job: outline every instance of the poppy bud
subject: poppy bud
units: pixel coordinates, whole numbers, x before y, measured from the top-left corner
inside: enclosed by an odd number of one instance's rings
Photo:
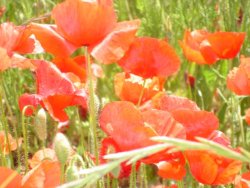
[[[45,141],[47,138],[47,122],[46,113],[44,109],[42,108],[41,108],[36,115],[35,124],[34,128],[36,133],[38,137],[41,141]]]
[[[56,153],[56,155],[58,159],[61,163],[62,164],[66,164],[66,162],[69,157],[71,150],[71,146],[68,140],[64,135],[65,134],[59,133],[57,133],[54,140],[54,149]]]
[[[73,165],[71,165],[67,168],[66,173],[66,182],[74,181],[75,180],[79,179],[79,174],[77,166],[76,167],[73,163]]]

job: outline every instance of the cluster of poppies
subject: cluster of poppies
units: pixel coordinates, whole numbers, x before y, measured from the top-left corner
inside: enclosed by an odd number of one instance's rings
[[[237,151],[231,147],[230,141],[225,134],[218,130],[219,122],[216,116],[211,112],[201,110],[196,103],[186,98],[167,94],[164,89],[164,84],[167,78],[177,72],[180,67],[180,60],[174,48],[165,40],[148,37],[137,37],[136,33],[140,25],[140,20],[118,22],[112,0],[66,0],[55,6],[52,12],[52,18],[56,24],[46,24],[30,23],[25,26],[16,26],[11,23],[1,23],[0,28],[0,70],[3,71],[10,68],[27,68],[35,72],[36,88],[36,94],[23,94],[19,100],[20,109],[27,115],[33,115],[38,107],[46,110],[54,120],[60,123],[66,123],[70,120],[64,109],[70,106],[79,106],[84,109],[89,109],[89,80],[97,82],[99,77],[108,76],[103,74],[100,64],[106,64],[117,63],[124,71],[115,75],[114,80],[115,93],[120,100],[106,104],[98,115],[100,128],[108,136],[101,141],[100,158],[101,163],[105,163],[104,155],[108,153],[108,148],[113,148],[115,152],[123,152],[158,144],[150,138],[156,136],[163,136],[198,142],[197,137],[202,137],[220,144],[232,150]],[[163,178],[181,180],[185,177],[187,164],[192,175],[198,182],[211,185],[224,185],[234,182],[241,169],[242,162],[220,156],[210,151],[193,151],[179,152],[168,148],[163,151],[149,156],[137,162],[138,168],[141,163],[157,165],[158,175]],[[184,35],[184,39],[179,42],[185,57],[190,61],[199,64],[213,64],[222,59],[232,59],[239,53],[245,37],[245,33],[227,32],[220,32],[210,33],[205,30],[196,30],[191,32],[187,30]],[[229,73],[227,81],[228,88],[239,95],[250,95],[250,81],[248,71],[250,75],[250,59],[242,56],[240,66]],[[36,178],[34,174],[43,173],[47,176],[39,179],[48,187],[51,177],[48,172],[54,174],[55,170],[60,171],[57,162],[51,167],[48,162],[44,163],[31,162],[31,167],[37,169],[32,171],[30,177]],[[35,54],[45,52],[51,54],[52,60],[48,61],[27,58],[23,55],[31,53]],[[130,176],[131,166],[122,163],[119,178]],[[6,143],[2,142],[0,149],[6,154],[18,146],[8,148]],[[5,168],[5,176],[0,178],[0,183],[13,172]],[[238,186],[244,183],[248,185],[244,179],[238,181]],[[85,50],[83,55],[74,51],[80,51],[83,46]],[[0,131],[0,141],[5,134]],[[50,158],[54,160],[52,153]],[[61,177],[53,177],[58,180]]]

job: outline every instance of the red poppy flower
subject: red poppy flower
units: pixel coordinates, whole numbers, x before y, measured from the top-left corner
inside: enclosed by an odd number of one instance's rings
[[[155,110],[149,110],[141,112],[131,103],[123,101],[119,102],[114,102],[106,105],[102,111],[99,120],[101,128],[108,134],[109,145],[113,146],[115,148],[115,152],[126,151],[140,148],[152,145],[157,143],[150,140],[150,137],[155,136],[165,136],[179,138],[186,138],[185,130],[182,125],[176,122],[169,113],[165,111]],[[180,152],[177,154],[169,151],[170,147],[165,150],[149,156],[139,161],[147,164],[158,163],[163,161],[166,163],[170,163],[177,166],[178,161],[180,162],[178,157],[183,157]],[[183,164],[183,160],[180,165],[182,165],[176,173],[182,178],[185,174],[185,169],[184,171],[185,161]],[[130,173],[130,167],[122,165],[123,174],[124,176],[124,172]],[[167,175],[167,169],[162,167],[160,172],[165,173],[165,178]],[[126,127],[126,131],[122,130]],[[173,176],[169,176],[169,178],[173,178]]]
[[[190,61],[195,62],[199,64],[213,64],[220,59],[230,59],[235,57],[238,53],[243,43],[245,37],[245,33],[229,32],[220,32],[210,33],[204,30],[196,30],[191,32],[189,31],[185,31],[184,38],[180,43],[184,53],[185,57]]]
[[[124,101],[119,101],[107,104],[103,109],[100,115],[99,122],[101,127],[117,144],[122,151],[126,151],[140,148],[152,145],[156,143],[150,140],[150,136],[151,137],[159,135],[164,136],[181,137],[181,138],[185,137],[185,132],[182,125],[176,122],[168,112],[155,110],[140,112],[132,103]],[[126,127],[126,131],[122,130]],[[126,139],[123,138],[126,137]]]
[[[34,39],[30,38],[30,34],[26,32],[26,27],[22,26],[15,26],[14,24],[10,23],[2,23],[0,26],[0,58],[1,56],[0,65],[0,70],[4,70],[10,67],[29,68],[34,68],[31,61],[21,56],[17,55],[17,53],[22,54],[32,53],[35,48],[34,43],[35,43]]]
[[[226,158],[209,151],[187,151],[186,150],[185,155],[189,163],[191,173],[197,181],[204,184],[215,185],[223,185],[228,184],[233,182],[236,176],[239,172],[241,170],[242,162],[240,161],[235,160]],[[216,138],[218,137],[214,136],[210,139],[215,142],[217,141],[212,138]],[[220,134],[223,135],[223,133]]]
[[[112,0],[95,0],[91,1],[87,0],[67,0],[55,6],[52,12],[52,16],[58,28],[59,33],[65,38],[69,41],[77,46],[88,46],[93,45],[98,43],[115,28],[116,24],[116,14],[112,4]]]
[[[18,148],[17,147],[21,145],[22,141],[22,140],[20,137],[18,140],[18,146],[16,140],[17,139],[15,139],[11,136],[12,135],[8,133],[8,143],[6,137],[7,137],[4,131],[0,131],[0,149],[3,154],[4,155],[8,154],[12,151],[14,151]]]
[[[129,101],[135,104],[138,104],[138,102],[141,96],[141,104],[149,100],[159,92],[159,91],[163,90],[163,85],[165,81],[165,79],[161,79],[157,77],[151,78],[153,79],[148,79],[144,80],[144,79],[138,76],[132,74],[126,73],[117,73],[115,76],[114,80],[115,90],[116,95],[121,99],[119,100]],[[145,83],[144,88],[143,85],[144,81]]]
[[[135,74],[144,78],[149,78],[154,76],[165,77],[169,76],[178,71],[180,65],[180,61],[175,51],[166,41],[153,38],[145,37],[140,38],[136,38],[130,46],[129,50],[125,54],[123,58],[118,62],[121,67],[127,72]]]
[[[60,175],[61,171],[60,170],[60,165],[58,161],[54,162],[46,160],[47,161],[44,161],[39,165],[34,168],[25,175],[22,180],[22,186],[23,188],[38,187],[56,187],[60,185]]]
[[[227,77],[227,87],[232,91],[238,95],[250,95],[250,81],[249,77],[250,73],[250,58],[241,57],[240,62],[241,60],[241,62],[238,68],[233,68],[235,69],[231,70]]]
[[[77,89],[73,84],[66,74],[60,72],[56,67],[56,66],[48,62],[42,61],[37,62],[36,76],[37,86],[37,94],[25,94],[20,97],[19,102],[19,106],[22,111],[26,105],[31,105],[35,107],[40,104],[45,108],[56,121],[64,122],[68,120],[67,114],[65,113],[64,109],[69,106],[80,105],[84,108],[88,107],[87,106],[86,101],[87,96],[85,91]],[[31,115],[33,110],[29,109],[26,111],[26,115]]]
[[[17,173],[17,172],[12,170],[5,167],[0,167],[0,187],[9,188],[13,188],[13,187],[17,188],[21,188],[21,186],[22,176]]]

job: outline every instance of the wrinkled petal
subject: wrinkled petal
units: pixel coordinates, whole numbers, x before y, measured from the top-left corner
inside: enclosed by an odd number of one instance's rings
[[[151,137],[157,134],[150,128],[145,126],[140,112],[132,103],[123,101],[121,102],[113,102],[106,105],[103,109],[100,115],[99,120],[100,125],[104,132],[108,134],[119,146],[122,151],[133,150],[131,149],[136,149],[147,146],[152,145],[154,142],[149,139]]]
[[[130,21],[126,21],[118,23],[114,30],[106,36],[102,42],[97,45],[92,49],[91,54],[94,58],[101,62],[101,63],[108,64],[116,62],[122,58],[135,38],[135,35],[138,28],[140,24],[140,20],[134,20]]]
[[[194,140],[196,136],[199,137],[208,137],[212,132],[218,128],[219,124],[219,122],[217,118],[212,112],[202,111],[182,110],[177,110],[173,112],[172,113],[172,114],[175,120],[180,123],[185,127],[186,131],[187,139],[190,140]]]
[[[9,188],[21,188],[21,186],[22,176],[17,173],[17,172],[5,167],[0,167],[0,187]]]
[[[145,37],[140,38],[136,38],[124,56],[119,62],[119,65],[123,68],[125,72],[133,73],[144,78],[149,78],[155,76],[163,77],[167,77],[177,72],[180,66],[180,61],[175,51],[166,41],[153,38]]]
[[[186,132],[184,127],[174,119],[170,113],[165,111],[157,110],[151,109],[153,110],[148,110],[142,113],[144,123],[148,126],[152,127],[153,130],[160,136],[164,136],[176,138],[181,138],[185,139],[186,137]]]
[[[170,112],[172,112],[176,110],[180,110],[183,109],[196,111],[200,110],[196,103],[192,101],[187,98],[171,95],[169,95],[165,93],[162,92],[155,96],[152,101],[153,102],[153,106],[154,108]]]
[[[87,46],[96,44],[102,40],[105,36],[113,30],[116,24],[116,15],[111,1],[105,1],[73,0],[67,0],[55,6],[52,12],[52,18],[54,19],[60,33],[65,38],[69,41],[78,46],[88,45]]]

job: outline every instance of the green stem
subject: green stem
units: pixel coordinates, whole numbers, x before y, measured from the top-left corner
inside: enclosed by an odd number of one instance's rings
[[[63,184],[64,182],[64,174],[65,168],[65,164],[61,164],[61,168],[60,177],[60,183]]]
[[[178,188],[184,188],[184,186],[183,181],[177,181],[177,184]]]
[[[90,122],[91,140],[93,141],[94,147],[94,152],[96,165],[99,165],[98,145],[97,134],[97,130],[96,126],[97,126],[96,116],[96,112],[94,94],[93,78],[92,74],[91,65],[90,56],[88,52],[88,48],[86,46],[85,48],[85,53],[87,65],[88,73],[89,91],[89,110],[90,116],[89,118]]]
[[[129,188],[136,188],[137,187],[136,184],[136,163],[133,163],[132,166],[132,168],[130,176],[130,183]]]
[[[30,106],[25,106],[23,110],[22,109],[22,114],[21,121],[22,129],[24,140],[24,151],[25,167],[25,174],[28,170],[28,135],[27,128],[25,124],[25,112],[29,107]]]

